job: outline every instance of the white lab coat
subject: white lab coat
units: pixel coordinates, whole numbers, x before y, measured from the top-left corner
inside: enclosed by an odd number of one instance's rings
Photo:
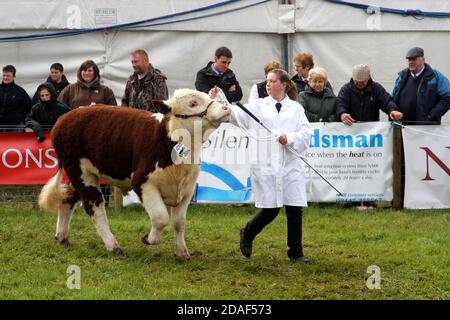
[[[259,95],[257,86],[255,83],[251,88],[248,100],[248,103],[250,103],[255,100],[258,99],[259,99]]]
[[[304,162],[273,138],[268,141],[260,141],[270,136],[269,132],[237,106],[231,105],[231,123],[246,129],[261,140],[250,139],[251,166],[250,170],[253,192],[255,200],[255,206],[259,208],[270,208],[281,207],[285,205],[307,207],[305,184]],[[279,134],[284,133],[287,137],[287,144],[300,153],[309,147],[312,130],[302,107],[298,102],[292,100],[287,96],[281,101],[282,107],[279,114],[275,106],[277,101],[270,96],[255,100],[244,106],[273,131]]]

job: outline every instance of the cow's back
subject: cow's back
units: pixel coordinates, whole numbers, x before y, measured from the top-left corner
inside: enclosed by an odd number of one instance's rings
[[[166,131],[164,127],[167,123],[164,119],[161,123],[150,112],[124,107],[100,106],[90,106],[73,110],[60,117],[52,131],[52,139],[55,151],[65,169],[71,169],[67,167],[78,165],[78,161],[83,158],[87,159],[102,173],[120,180],[127,178],[139,163],[146,163],[146,166],[153,166],[161,155],[161,151],[168,142]]]

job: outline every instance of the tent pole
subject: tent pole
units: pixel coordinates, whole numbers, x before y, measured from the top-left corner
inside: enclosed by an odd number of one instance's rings
[[[289,60],[290,62],[289,55],[289,49],[290,45],[289,34],[282,34],[282,56],[284,69],[289,73],[290,68],[289,67]]]

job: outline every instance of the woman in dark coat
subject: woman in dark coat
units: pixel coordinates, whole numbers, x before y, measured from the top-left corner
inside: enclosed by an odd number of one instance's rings
[[[39,86],[37,90],[39,102],[33,106],[30,113],[25,119],[25,126],[32,129],[36,136],[37,142],[42,142],[45,140],[44,131],[49,131],[56,122],[59,117],[70,110],[64,103],[57,101],[57,95],[56,91],[51,83],[44,83]]]
[[[337,99],[332,90],[332,89],[326,86],[327,81],[327,72],[322,68],[314,68],[309,71],[308,84],[305,89],[305,90],[300,93],[298,101],[304,107],[306,116],[310,122],[337,122],[336,113],[336,105]]]
[[[58,100],[66,104],[71,110],[83,106],[87,106],[95,104],[117,105],[114,93],[109,87],[101,84],[101,80],[99,68],[95,62],[91,60],[86,60],[81,65],[77,73],[77,82],[69,85],[63,89],[58,98]]]

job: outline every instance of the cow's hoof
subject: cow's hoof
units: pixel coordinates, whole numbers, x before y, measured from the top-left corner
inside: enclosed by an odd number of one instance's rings
[[[120,246],[115,246],[112,251],[113,254],[116,255],[123,255],[125,254],[123,250]]]
[[[184,255],[180,256],[182,255],[177,255],[182,261],[186,262],[190,260],[190,255]]]
[[[60,239],[58,236],[55,236],[55,241],[56,239],[59,243],[60,244],[65,246],[69,246],[70,244],[69,239],[67,238]]]
[[[147,234],[143,237],[142,238],[142,242],[147,245],[151,245],[150,244],[148,240],[148,234]]]
[[[176,252],[176,254],[181,260],[185,261],[189,261],[190,259],[190,255],[187,249],[185,250],[181,250]]]
[[[156,245],[160,243],[161,243],[161,237],[151,237],[150,234],[146,234],[142,239],[143,243],[147,245]]]

